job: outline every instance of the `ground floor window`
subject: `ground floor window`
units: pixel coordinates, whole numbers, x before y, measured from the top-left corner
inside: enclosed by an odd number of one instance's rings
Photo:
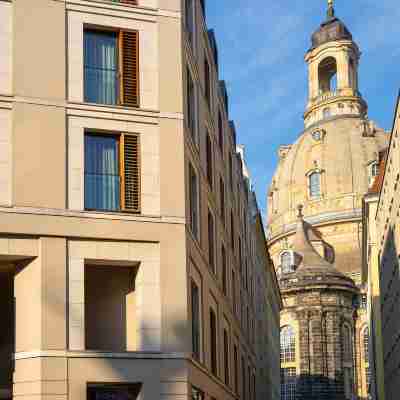
[[[203,400],[205,399],[204,394],[201,390],[194,387],[192,387],[192,395],[191,400]]]
[[[296,374],[296,368],[281,368],[281,400],[295,400],[296,398],[296,383],[297,379]]]
[[[135,383],[133,384],[88,384],[87,389],[87,400],[135,400],[137,399],[142,387],[142,383]]]

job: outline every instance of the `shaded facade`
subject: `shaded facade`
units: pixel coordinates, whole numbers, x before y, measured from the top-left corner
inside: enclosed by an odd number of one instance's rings
[[[65,0],[1,0],[0,7],[0,287],[2,326],[0,337],[0,399],[24,397],[39,399],[176,399],[217,400],[275,398],[280,394],[276,375],[279,334],[279,312],[281,304],[275,273],[266,253],[259,213],[236,147],[234,124],[229,120],[227,91],[218,76],[217,51],[214,35],[206,29],[203,1],[157,0]]]
[[[400,130],[399,120],[400,116],[400,100],[398,97],[389,146],[382,158],[379,174],[369,194],[365,197],[364,218],[363,256],[364,279],[368,284],[368,295],[369,323],[373,335],[370,347],[372,366],[372,389],[373,399],[397,399],[399,394],[400,371],[399,367],[400,357],[399,338],[400,330],[399,319],[399,300],[400,286],[399,263],[399,206],[398,186],[400,177],[400,154],[398,148],[398,137]]]
[[[361,278],[362,265],[361,248],[363,199],[378,172],[379,154],[387,145],[388,135],[368,118],[368,106],[361,94],[358,74],[361,52],[350,31],[336,15],[330,3],[326,19],[312,36],[311,47],[304,56],[308,66],[308,100],[304,116],[305,129],[293,144],[280,147],[278,165],[268,191],[268,223],[269,231],[268,244],[273,261],[282,282],[296,272],[297,264],[294,242],[295,238],[297,206],[302,203],[305,222],[309,225],[309,240],[320,256],[342,274],[353,280],[357,289],[353,293],[351,303],[352,320],[350,342],[353,354],[351,381],[342,398],[367,398],[369,385],[369,358],[365,349],[369,339],[366,306],[366,291]],[[300,343],[304,334],[299,322],[289,310],[291,306],[289,299],[284,299],[285,308],[281,315],[281,329],[291,328],[297,349],[292,360],[283,360],[282,368],[291,368],[292,393],[281,398],[287,400],[296,398],[301,371],[302,356]]]

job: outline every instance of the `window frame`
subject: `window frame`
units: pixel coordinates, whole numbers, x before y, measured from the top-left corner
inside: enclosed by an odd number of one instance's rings
[[[83,24],[83,76],[82,82],[83,86],[83,102],[90,104],[96,104],[108,106],[116,106],[132,108],[140,108],[140,73],[139,68],[140,46],[140,42],[139,38],[140,34],[139,30],[133,29],[118,28],[88,24]],[[116,34],[116,62],[117,66],[116,81],[116,100],[115,104],[113,103],[92,102],[87,100],[85,88],[86,88],[86,78],[85,67],[86,63],[85,50],[85,32],[97,32],[100,34]],[[134,78],[130,77],[130,81],[135,80],[136,84],[136,102],[131,104],[124,99],[124,90],[125,92],[124,84],[125,80],[124,75],[124,66],[123,37],[125,33],[128,34],[132,34],[136,35],[135,41],[136,43],[136,52],[135,56],[136,60],[135,74]]]
[[[189,162],[189,186],[188,184],[189,190],[189,208],[190,222],[189,224],[190,230],[197,241],[201,240],[200,239],[200,194],[199,177],[197,172],[195,168],[191,162]],[[192,178],[196,179],[195,180],[195,193],[193,193],[192,188],[192,182],[193,184]]]
[[[83,165],[84,185],[84,210],[89,211],[94,211],[110,213],[118,213],[141,214],[141,147],[140,134],[124,132],[113,132],[101,131],[90,129],[86,129],[84,132],[84,161]],[[117,210],[93,208],[87,207],[86,202],[86,192],[87,188],[86,177],[86,160],[85,162],[86,147],[85,140],[87,136],[102,137],[110,137],[115,138],[116,142],[117,158],[116,162],[119,174],[120,183],[119,198],[119,206]],[[126,208],[126,192],[125,159],[126,150],[125,139],[128,135],[137,139],[137,158],[136,162],[138,167],[137,176],[137,194],[138,208]]]

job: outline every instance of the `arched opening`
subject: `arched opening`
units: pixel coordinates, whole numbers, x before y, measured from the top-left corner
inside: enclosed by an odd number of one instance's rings
[[[319,88],[320,94],[328,93],[329,92],[333,92],[337,90],[337,66],[336,59],[332,57],[326,57],[319,65],[318,70],[319,84]]]
[[[311,198],[319,198],[321,195],[321,175],[319,171],[313,171],[309,176],[309,193]]]

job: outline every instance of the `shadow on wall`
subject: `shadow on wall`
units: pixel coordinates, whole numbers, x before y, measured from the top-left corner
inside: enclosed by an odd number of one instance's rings
[[[99,328],[102,332],[91,329],[86,330],[86,348],[92,352],[105,352],[130,353],[132,357],[115,359],[109,358],[96,358],[92,360],[101,360],[101,370],[106,372],[107,378],[104,385],[104,376],[98,378],[99,385],[95,376],[88,386],[87,399],[114,398],[113,393],[118,392],[118,399],[136,399],[139,385],[143,397],[139,396],[140,400],[147,400],[153,396],[143,395],[147,391],[152,392],[159,386],[149,387],[148,383],[141,386],[144,375],[146,382],[156,381],[162,373],[165,381],[165,371],[161,369],[165,363],[159,362],[153,368],[149,368],[149,360],[138,360],[134,358],[134,351],[127,352],[130,333],[129,325],[132,321],[132,315],[128,316],[127,304],[131,301],[129,297],[133,288],[128,284],[132,279],[127,268],[121,269],[115,268],[116,275],[110,278],[109,273],[111,269],[106,267],[100,272],[100,285],[96,291],[90,284],[87,288],[87,294],[90,301],[89,308],[92,313],[89,318],[95,328]],[[8,264],[0,263],[0,312],[2,323],[0,331],[0,398],[12,399],[13,375],[15,367],[14,360],[16,330],[18,328],[18,313],[30,298],[28,279],[26,283],[25,298],[18,298],[14,283],[21,272],[26,272],[36,264],[32,261],[22,263]],[[189,329],[188,322],[181,317],[171,318],[166,321],[162,320],[161,352],[176,353],[186,353],[190,352]],[[68,333],[68,310],[59,306],[63,303],[62,296],[53,293],[46,297],[47,303],[53,309],[48,311],[54,316],[66,311],[67,323],[66,329]],[[160,346],[159,340],[151,335],[152,329],[146,326],[146,322],[139,324],[142,328],[140,338],[147,348],[156,348]],[[180,363],[172,363],[168,370],[168,376],[181,377],[185,375]],[[109,321],[117,324],[116,335],[113,336],[113,328],[100,323],[102,307],[107,312]],[[141,361],[147,366],[146,372],[137,367]],[[139,371],[141,378],[134,380],[134,371]],[[96,396],[96,391],[103,392],[100,397]],[[109,300],[108,305],[103,304],[105,299]],[[136,329],[139,321],[133,321]],[[104,290],[104,297],[101,292],[100,287]],[[125,383],[124,387],[117,384]],[[92,270],[87,277],[92,276]],[[153,357],[157,358],[155,350]],[[99,278],[99,273],[94,278]],[[96,301],[92,300],[97,297]]]
[[[399,398],[400,384],[400,349],[397,345],[399,331],[400,309],[400,274],[399,255],[396,244],[395,237],[395,232],[391,226],[388,233],[383,251],[379,258],[381,296],[380,301],[382,320],[382,332],[383,352],[384,370],[385,392],[385,398],[390,400]]]

